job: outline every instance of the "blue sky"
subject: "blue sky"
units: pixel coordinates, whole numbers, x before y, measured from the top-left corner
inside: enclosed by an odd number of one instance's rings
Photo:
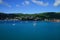
[[[11,13],[35,13],[48,12],[60,12],[60,0],[0,0],[0,12]]]

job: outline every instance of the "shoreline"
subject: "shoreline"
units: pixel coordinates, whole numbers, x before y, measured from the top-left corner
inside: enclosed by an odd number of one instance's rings
[[[41,20],[16,20],[12,19],[14,20],[0,20],[1,21],[41,21],[52,22],[60,22],[60,19],[56,19],[48,20],[49,19]]]
[[[0,20],[7,21],[18,21],[16,20],[21,21],[45,21],[49,22],[47,21],[54,22],[60,22],[60,13],[52,12],[47,12],[45,13],[32,14],[25,14],[21,13],[17,14],[12,14],[14,13],[10,14],[0,13]]]

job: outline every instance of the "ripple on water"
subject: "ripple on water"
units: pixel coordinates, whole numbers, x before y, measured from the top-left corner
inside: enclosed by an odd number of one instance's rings
[[[12,24],[14,26],[17,24]]]
[[[33,26],[36,26],[36,23],[33,23]]]

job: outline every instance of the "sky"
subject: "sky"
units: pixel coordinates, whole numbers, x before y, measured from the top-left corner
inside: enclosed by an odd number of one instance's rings
[[[0,0],[0,12],[9,13],[27,13],[32,14],[30,13],[35,13],[48,12],[60,12],[60,0]]]

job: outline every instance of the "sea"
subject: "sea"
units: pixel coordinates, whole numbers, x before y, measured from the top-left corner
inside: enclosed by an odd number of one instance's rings
[[[0,20],[0,40],[60,40],[60,22],[54,22],[40,21],[6,21]]]

